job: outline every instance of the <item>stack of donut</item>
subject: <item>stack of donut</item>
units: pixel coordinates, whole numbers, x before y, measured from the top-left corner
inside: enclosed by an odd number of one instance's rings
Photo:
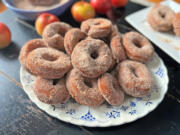
[[[175,13],[172,9],[165,5],[157,4],[158,5],[154,5],[149,12],[147,18],[147,20],[151,27],[156,31],[164,32],[168,32],[172,30],[173,30],[176,35],[180,37],[180,12],[175,14]]]
[[[153,85],[153,80],[150,72],[145,64],[147,62],[153,57],[154,50],[150,42],[142,35],[136,32],[128,32],[123,36],[118,30],[117,26],[113,25],[109,20],[102,18],[98,18],[94,19],[89,19],[83,22],[82,23],[80,28],[73,28],[68,24],[61,22],[50,23],[45,29],[43,33],[43,39],[35,39],[27,42],[21,50],[19,58],[22,67],[32,74],[37,75],[34,85],[34,91],[38,99],[43,102],[49,104],[57,104],[66,102],[70,97],[74,98],[77,103],[84,105],[94,107],[101,105],[105,100],[112,105],[117,106],[123,103],[126,94],[135,97],[143,97],[149,93]]]

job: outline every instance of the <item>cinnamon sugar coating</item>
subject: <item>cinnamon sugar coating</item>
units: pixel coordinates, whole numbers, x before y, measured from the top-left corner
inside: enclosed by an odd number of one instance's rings
[[[175,34],[179,37],[180,37],[180,11],[178,14],[177,12],[173,20],[173,25]]]
[[[122,40],[122,36],[120,33],[112,37],[110,44],[110,46],[112,53],[113,57],[116,61],[118,63],[121,61],[125,60],[127,58],[126,55],[123,45]]]
[[[123,40],[123,44],[127,55],[130,59],[142,62],[146,62],[150,60],[152,57],[154,53],[154,49],[151,44],[145,37],[140,34],[136,32],[129,32],[125,34]]]
[[[111,31],[112,24],[108,19],[100,18],[97,18],[93,19],[89,19],[85,21],[84,20],[81,24],[81,30],[86,33],[87,33],[87,35],[93,38],[100,38],[107,37]]]
[[[45,27],[45,28],[42,35],[43,39],[47,42],[49,47],[55,48],[60,50],[64,50],[64,37],[66,32],[72,28],[69,24],[62,22],[54,22],[49,24]]]
[[[39,39],[35,39],[31,40],[25,43],[25,44],[21,49],[19,56],[19,60],[21,65],[22,65],[23,68],[28,70],[27,66],[26,65],[26,59],[29,53],[34,50],[38,48],[47,47],[47,44],[43,41],[45,40]]]
[[[71,96],[80,104],[93,107],[97,107],[98,106],[104,102],[104,99],[101,94],[98,88],[97,79],[90,79],[82,76],[80,72],[76,69],[72,69],[68,75],[67,74],[66,82],[66,86]]]
[[[116,78],[109,73],[105,73],[105,74],[101,76],[98,80],[98,87],[102,95],[106,100],[109,104],[116,106],[117,106],[123,103],[124,99],[124,93],[121,88],[119,84],[119,83]]]
[[[44,79],[38,76],[35,81],[33,90],[34,90],[35,93],[38,99],[43,102],[49,104],[58,104],[66,102],[70,97],[70,96],[66,88],[65,83],[65,79],[63,78],[53,81],[55,80]]]
[[[153,80],[150,72],[146,66],[146,65],[139,62],[128,60],[126,60],[122,62],[117,66],[117,70],[119,82],[121,86],[125,92],[125,93],[134,97],[142,97],[148,94],[153,86]]]
[[[72,67],[70,59],[71,58],[64,53],[60,51],[56,50],[52,48],[39,48],[37,49],[36,49],[29,54],[27,58],[27,65],[31,72],[38,75],[43,78],[50,79],[57,79],[63,77],[65,73],[67,73]]]
[[[64,46],[67,54],[71,55],[72,52],[77,43],[78,43],[82,40],[86,38],[86,33],[82,32],[80,29],[76,28],[72,28],[72,29],[68,31],[65,35],[64,40]]]
[[[97,39],[87,38],[76,45],[71,56],[73,66],[79,70],[83,76],[90,78],[95,78],[99,76],[108,70],[112,64],[112,54],[108,46],[102,41]]]
[[[172,23],[173,17],[174,19],[175,14],[173,10],[167,6],[165,5],[157,4],[153,6],[149,12],[147,16],[147,20],[150,25],[153,29],[157,31],[164,32],[172,30],[173,26]]]

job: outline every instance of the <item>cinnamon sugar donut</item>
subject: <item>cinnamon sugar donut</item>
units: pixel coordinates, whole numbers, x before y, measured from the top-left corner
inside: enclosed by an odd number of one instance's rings
[[[64,37],[66,32],[71,29],[71,26],[68,24],[61,22],[53,22],[55,23],[51,23],[46,26],[44,30],[42,35],[43,39],[47,42],[49,47],[55,48],[60,50],[64,50]]]
[[[29,53],[29,54],[26,61],[27,65],[31,72],[38,75],[43,78],[50,79],[55,79],[63,77],[65,73],[67,73],[72,67],[70,59],[71,58],[62,52],[52,48],[38,48]]]
[[[113,57],[116,61],[118,63],[121,61],[126,59],[126,56],[124,48],[122,44],[122,36],[120,33],[118,34],[117,35],[112,37],[110,44],[110,46],[112,53]]]
[[[114,36],[119,35],[120,32],[119,31],[117,25],[112,25],[111,32],[109,38],[110,41]]]
[[[178,14],[177,12],[173,20],[173,25],[175,34],[179,37],[180,37],[180,11]]]
[[[87,33],[87,35],[93,38],[100,38],[107,37],[111,31],[112,24],[109,20],[102,18],[98,18],[94,19],[89,19],[85,21],[82,22],[81,26],[81,30],[86,33]]]
[[[28,69],[26,65],[26,59],[29,53],[35,49],[43,47],[47,47],[46,43],[41,39],[35,39],[31,40],[25,43],[25,44],[21,49],[20,53],[19,58],[20,63],[24,69]]]
[[[102,95],[106,100],[109,104],[116,106],[122,104],[124,100],[124,93],[121,89],[119,85],[119,83],[116,78],[109,73],[105,73],[105,74],[101,76],[98,80],[98,87]]]
[[[79,40],[82,40],[86,38],[86,33],[82,32],[80,29],[76,28],[72,28],[72,29],[68,31],[65,35],[64,40],[64,46],[67,54],[71,55],[72,52],[77,43],[81,41]]]
[[[126,93],[126,94],[130,95],[134,97],[142,97],[148,94],[153,86],[153,80],[151,74],[148,69],[144,64],[134,61],[129,60],[125,60],[118,65],[117,70],[119,82],[123,89]]]
[[[108,71],[111,71],[115,66],[117,64],[115,59],[113,58],[112,57],[112,62],[110,67],[109,67]]]
[[[108,45],[109,45],[111,40],[114,36],[118,35],[119,33],[117,25],[112,25],[111,30],[111,31],[108,36],[101,38],[98,39],[105,41],[104,42]]]
[[[99,89],[98,88],[97,79],[91,79],[83,77],[80,72],[76,69],[72,69],[68,75],[67,76],[66,82],[66,86],[71,96],[80,104],[93,107],[96,107],[103,103],[104,99],[100,93]]]
[[[173,19],[175,14],[173,10],[167,6],[166,5],[162,5],[158,4],[154,6],[153,6],[149,12],[147,18],[148,23],[149,23],[154,30],[163,32],[172,30],[173,27],[172,22]]]
[[[73,66],[79,70],[83,75],[84,76],[90,78],[95,78],[102,74],[108,70],[112,63],[112,55],[110,50],[108,46],[102,41],[97,39],[88,38],[78,43],[75,47],[71,56]]]
[[[140,34],[136,32],[129,32],[125,34],[123,40],[123,44],[127,55],[130,59],[142,62],[146,62],[150,60],[152,58],[154,51],[154,50],[151,44],[145,37]]]
[[[65,80],[66,79],[62,78],[58,80],[50,80],[44,79],[38,76],[36,79],[33,87],[35,88],[33,89],[38,99],[43,102],[49,104],[57,104],[66,102],[69,98],[70,96],[66,88],[65,84]]]

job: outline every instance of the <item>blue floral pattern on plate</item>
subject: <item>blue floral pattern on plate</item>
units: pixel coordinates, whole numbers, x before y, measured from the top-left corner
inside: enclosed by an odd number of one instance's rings
[[[155,53],[155,55],[151,61],[146,64],[149,68],[155,81],[154,82],[154,87],[148,95],[142,98],[134,98],[129,96],[125,96],[125,100],[123,104],[119,106],[112,106],[107,103],[106,102],[99,107],[95,108],[91,108],[86,106],[81,105],[75,102],[75,100],[71,98],[67,103],[56,105],[48,105],[39,101],[35,95],[33,91],[33,84],[36,77],[32,75],[23,69],[21,67],[20,76],[21,82],[23,86],[24,90],[32,101],[41,109],[48,113],[50,115],[64,121],[74,124],[93,127],[105,127],[115,125],[120,125],[129,122],[133,121],[144,116],[156,108],[158,104],[162,101],[166,92],[167,92],[168,80],[167,70],[161,59]]]

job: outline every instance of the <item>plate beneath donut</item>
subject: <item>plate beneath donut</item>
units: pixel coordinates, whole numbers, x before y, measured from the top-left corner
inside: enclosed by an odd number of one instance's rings
[[[120,106],[116,107],[112,106],[107,103],[106,102],[97,108],[92,108],[78,104],[72,99],[70,99],[67,103],[63,104],[60,104],[56,106],[45,104],[38,100],[33,91],[33,85],[35,78],[36,77],[32,75],[25,70],[21,67],[20,72],[20,79],[23,86],[24,90],[31,100],[41,109],[50,115],[60,120],[71,123],[77,125],[79,125],[91,127],[106,127],[111,126],[120,125],[134,121],[145,116],[156,108],[163,99],[168,89],[168,81],[169,81],[168,77],[167,70],[161,58],[156,54],[155,54],[152,59],[152,60],[147,63],[147,65],[151,72],[154,79],[154,87],[151,91],[146,97],[142,98],[135,98],[127,96],[125,98],[125,102]]]

